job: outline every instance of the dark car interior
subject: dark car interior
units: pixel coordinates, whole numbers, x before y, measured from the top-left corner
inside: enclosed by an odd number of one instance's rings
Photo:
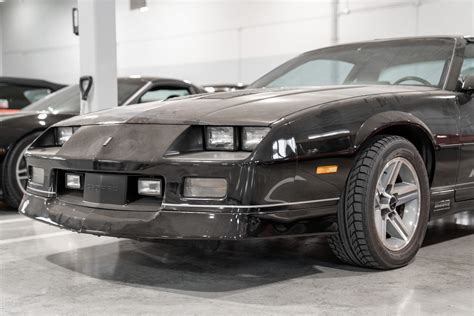
[[[30,104],[40,100],[49,94],[65,86],[41,80],[4,77],[0,77],[0,111],[9,110],[19,110]]]

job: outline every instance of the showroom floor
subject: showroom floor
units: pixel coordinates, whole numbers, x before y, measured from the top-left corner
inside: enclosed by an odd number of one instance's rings
[[[392,271],[372,271],[340,265],[330,252],[324,239],[256,241],[223,244],[216,252],[190,247],[148,243],[76,234],[33,221],[3,209],[0,213],[0,314],[31,314],[40,315],[71,314],[77,315],[88,314],[213,314],[299,314],[400,314],[440,313],[450,315],[471,315],[474,308],[474,213],[462,213],[431,225],[424,246],[413,263],[407,267]]]

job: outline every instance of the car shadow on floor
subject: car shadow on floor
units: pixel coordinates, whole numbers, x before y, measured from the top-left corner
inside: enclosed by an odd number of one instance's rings
[[[12,208],[8,205],[2,200],[0,198],[0,216],[5,215],[9,215],[13,214],[17,211]]]
[[[191,243],[182,242],[178,243],[168,242],[151,243],[126,240],[54,254],[47,257],[48,261],[64,268],[95,278],[125,283],[129,285],[158,287],[162,289],[201,292],[202,294],[232,291],[256,287],[302,277],[315,276],[319,278],[350,277],[367,273],[374,273],[374,271],[341,264],[331,252],[324,238],[251,240],[236,242],[222,242],[219,248],[214,251],[196,246]],[[430,224],[425,240],[424,247],[469,235],[474,233],[473,214],[462,213],[448,219]]]
[[[365,273],[369,270],[341,265],[332,254],[324,239],[315,238],[303,240],[259,240],[235,242],[222,242],[219,248],[214,251],[183,243],[143,243],[127,240],[118,242],[117,252],[108,251],[109,244],[102,245],[50,255],[46,260],[63,267],[96,278],[131,284],[164,288],[175,290],[203,292],[224,292],[250,288],[301,277],[326,274],[326,270],[337,269],[339,276]]]

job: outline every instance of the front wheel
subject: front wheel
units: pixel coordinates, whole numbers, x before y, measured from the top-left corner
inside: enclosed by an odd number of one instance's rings
[[[28,178],[27,175],[27,168],[26,161],[24,157],[26,151],[30,145],[41,133],[34,133],[29,135],[28,135],[16,143],[12,149],[10,149],[3,164],[3,170],[2,185],[5,201],[13,208],[17,209],[25,192]]]
[[[414,258],[423,241],[429,216],[429,182],[425,165],[415,146],[404,138],[396,136],[380,136],[373,140],[358,156],[350,173],[338,212],[338,234],[328,239],[330,247],[339,259],[348,264],[381,269],[392,269],[406,265]]]

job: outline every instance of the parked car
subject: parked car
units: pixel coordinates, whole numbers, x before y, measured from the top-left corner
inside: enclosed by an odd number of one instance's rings
[[[413,259],[423,241],[428,221],[458,211],[474,210],[474,76],[465,73],[474,63],[474,38],[452,37],[427,37],[365,42],[319,49],[298,56],[259,79],[246,90],[197,96],[101,112],[96,115],[79,116],[59,123],[38,138],[27,153],[29,180],[27,190],[19,210],[24,215],[63,228],[83,233],[148,240],[159,239],[233,239],[327,235],[333,252],[345,263],[387,270],[405,265]]]
[[[236,84],[214,84],[204,85],[203,88],[209,93],[226,92],[240,90],[244,89],[248,86],[242,83],[238,83]]]
[[[80,95],[78,85],[71,85],[37,102],[30,105],[19,112],[7,115],[0,115],[0,144],[1,184],[4,199],[10,206],[17,208],[25,191],[27,179],[27,172],[24,154],[27,148],[37,136],[50,126],[62,120],[78,115],[80,111]],[[188,82],[174,79],[143,77],[145,78],[118,78],[118,105],[128,105],[163,100],[168,98],[199,93],[205,93],[203,89]]]
[[[0,77],[0,113],[10,113],[18,111],[24,107],[43,98],[49,94],[66,86],[42,80],[21,78],[7,77]]]

